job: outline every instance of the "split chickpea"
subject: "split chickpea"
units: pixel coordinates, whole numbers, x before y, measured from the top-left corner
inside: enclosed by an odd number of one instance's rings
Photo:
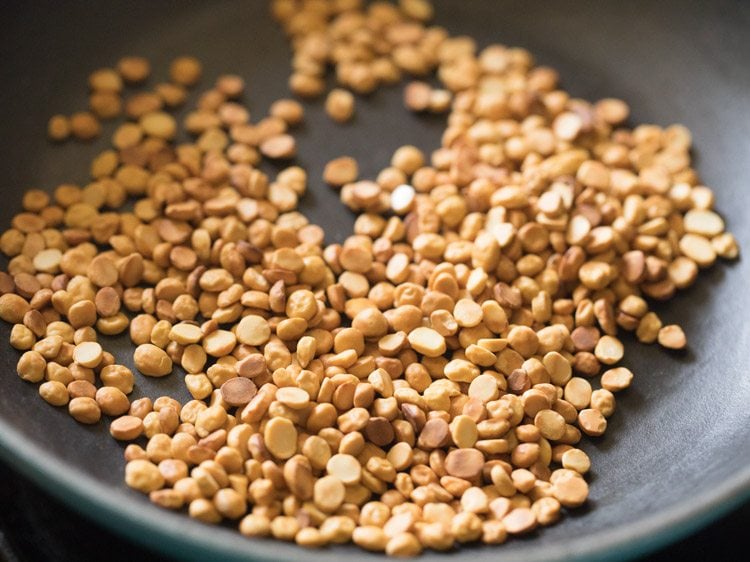
[[[132,56],[90,75],[90,111],[51,118],[49,138],[91,140],[101,132],[100,120],[126,115],[107,149],[91,163],[92,184],[29,192],[0,245],[11,262],[0,278],[0,318],[12,324],[11,345],[21,352],[16,371],[51,405],[64,406],[79,423],[94,424],[107,415],[111,437],[121,441],[146,440],[126,447],[125,482],[164,508],[181,509],[207,524],[233,519],[246,536],[270,536],[309,547],[348,542],[393,556],[416,556],[425,548],[444,550],[476,540],[495,545],[558,520],[562,511],[586,503],[591,460],[578,445],[583,436],[600,437],[616,409],[615,395],[631,386],[634,374],[619,364],[625,356],[620,329],[673,350],[687,346],[685,333],[649,310],[649,299],[666,299],[695,282],[699,269],[737,256],[737,244],[714,209],[714,197],[690,168],[690,134],[682,127],[624,126],[630,110],[622,100],[575,101],[559,88],[555,71],[534,66],[527,52],[494,45],[478,51],[474,42],[425,25],[433,8],[423,0],[350,8],[344,16],[276,0],[272,12],[295,40],[291,91],[305,97],[324,93],[326,68],[333,65],[338,85],[325,100],[325,110],[337,123],[352,120],[356,94],[399,81],[402,73],[421,80],[435,71],[441,87],[411,81],[405,92],[406,105],[414,111],[451,112],[439,148],[429,153],[409,144],[395,150],[386,168],[373,180],[361,178],[358,162],[347,155],[328,162],[322,177],[358,215],[351,237],[325,247],[324,231],[295,210],[308,185],[307,171],[293,164],[272,175],[260,171],[261,160],[292,160],[298,149],[292,129],[304,120],[304,107],[292,99],[279,100],[258,120],[239,102],[247,86],[239,75],[223,75],[203,93],[183,124],[168,111],[185,102],[186,88],[201,81],[203,66],[193,57],[179,57],[169,67],[170,82],[125,98],[122,90],[150,78],[150,63]],[[138,378],[104,349],[98,334],[112,335],[127,330],[134,345],[134,365],[142,376],[163,377],[182,367],[192,400],[182,404],[169,397],[130,399]],[[175,146],[181,124],[194,139]],[[505,82],[513,83],[507,96],[495,92]],[[134,211],[116,212],[130,197]]]

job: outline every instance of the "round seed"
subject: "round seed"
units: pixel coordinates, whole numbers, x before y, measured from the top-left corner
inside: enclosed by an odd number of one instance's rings
[[[658,333],[658,341],[660,345],[669,349],[683,349],[687,344],[687,339],[681,327],[677,325],[668,325],[661,328]]]
[[[284,387],[277,390],[276,395],[276,400],[293,409],[298,410],[306,408],[310,403],[310,396],[304,389],[295,387]]]
[[[276,458],[284,460],[290,458],[295,454],[297,447],[297,432],[293,422],[285,418],[278,417],[269,420],[265,427],[263,436],[266,447]]]
[[[293,158],[296,154],[296,141],[291,135],[281,134],[269,138],[261,143],[260,148],[261,153],[271,159],[288,159]]]
[[[716,261],[716,253],[710,241],[704,237],[696,234],[688,233],[683,236],[679,242],[679,248],[682,253],[703,268],[711,266]]]
[[[101,134],[101,125],[93,114],[86,112],[79,112],[71,115],[69,121],[72,134],[77,138],[84,141],[90,141]]]
[[[602,374],[601,381],[602,387],[612,392],[620,391],[630,386],[633,378],[633,374],[629,369],[622,367],[611,369]]]
[[[537,523],[536,518],[532,510],[524,507],[519,507],[514,509],[503,518],[502,521],[508,533],[515,535],[522,534],[532,531],[536,527]]]
[[[154,111],[145,114],[140,118],[139,125],[147,135],[158,138],[165,139],[171,139],[175,136],[177,127],[175,119],[168,113],[158,111]]]
[[[711,242],[714,249],[719,256],[725,259],[736,259],[739,254],[739,246],[734,236],[730,233],[725,232],[711,239]]]
[[[365,435],[368,441],[378,446],[383,447],[390,444],[394,440],[395,433],[392,425],[388,419],[384,417],[371,417],[364,430]]]
[[[394,212],[398,214],[404,214],[410,211],[414,202],[416,193],[414,188],[410,185],[406,184],[401,184],[392,191],[390,200],[391,202],[391,207]]]
[[[39,387],[39,394],[45,401],[54,406],[63,406],[67,404],[69,400],[69,394],[65,385],[57,381],[48,381],[43,383]]]
[[[355,102],[352,94],[346,90],[335,88],[329,94],[325,103],[325,109],[328,115],[335,121],[342,123],[350,120],[354,113],[354,106]]]
[[[556,440],[560,439],[564,436],[566,428],[566,423],[564,418],[559,413],[549,409],[545,409],[538,412],[534,418],[534,424],[539,430],[542,436],[549,440]]]
[[[473,301],[468,299],[462,299],[457,302],[453,312],[454,317],[460,326],[465,327],[473,327],[478,325],[482,321],[483,313],[481,306]]]
[[[612,336],[604,335],[597,343],[595,347],[594,353],[597,359],[603,363],[609,365],[616,363],[621,360],[624,354],[624,348],[622,343],[616,338]]]
[[[150,343],[146,343],[138,346],[135,351],[133,357],[136,368],[144,375],[155,377],[161,377],[170,374],[172,370],[172,361],[165,351]]]
[[[481,471],[484,465],[484,457],[479,450],[472,448],[464,448],[462,449],[455,449],[449,452],[445,460],[445,468],[449,475],[469,480],[475,478]]]
[[[721,234],[724,230],[724,222],[720,216],[712,211],[699,209],[692,209],[685,214],[684,219],[684,227],[686,232],[706,237],[712,237]]]
[[[281,119],[290,125],[296,125],[302,122],[304,118],[304,109],[302,105],[296,101],[291,99],[281,99],[272,103],[269,112],[270,115]]]
[[[164,486],[164,479],[156,465],[149,461],[144,459],[135,459],[127,463],[125,471],[125,480],[127,485],[132,488],[144,492],[149,492],[160,489]]]
[[[326,469],[329,475],[333,476],[346,485],[352,485],[360,482],[361,472],[361,466],[358,460],[353,456],[346,454],[335,454],[327,461]]]
[[[578,422],[579,426],[587,435],[594,436],[601,436],[605,432],[607,424],[606,419],[598,409],[582,409],[578,415]]]
[[[151,69],[149,61],[143,57],[131,56],[120,58],[117,64],[117,70],[126,82],[134,84],[140,83],[146,80],[150,74]]]
[[[412,533],[405,532],[397,534],[389,539],[386,545],[385,551],[388,556],[401,557],[411,557],[419,555],[422,551],[422,546],[416,536]]]
[[[117,416],[122,415],[128,412],[130,407],[130,403],[126,395],[121,391],[114,387],[103,387],[96,390],[95,399],[101,410],[105,415],[112,416]]]
[[[37,271],[49,273],[54,273],[58,271],[62,258],[62,252],[56,248],[50,248],[39,252],[34,256],[33,263],[34,266]]]
[[[242,318],[237,327],[236,334],[238,342],[248,345],[257,346],[265,343],[269,340],[271,333],[271,329],[268,323],[263,317],[255,315],[249,315]]]
[[[95,342],[82,342],[75,347],[73,351],[73,358],[75,362],[84,367],[92,368],[99,365],[103,356],[103,351],[101,345]]]
[[[433,449],[443,446],[446,442],[450,434],[450,428],[447,422],[441,418],[435,418],[427,421],[421,431],[419,437],[419,446],[426,449]]]
[[[47,134],[49,139],[55,141],[62,141],[67,139],[71,133],[71,124],[68,118],[63,115],[54,115],[49,120],[47,126]]]
[[[94,399],[89,397],[76,397],[71,399],[68,405],[68,409],[71,416],[80,423],[87,424],[95,424],[101,419],[101,411],[98,405]]]
[[[87,275],[92,282],[101,287],[113,286],[118,280],[118,271],[114,263],[105,255],[101,255],[94,258],[89,264],[87,271]]]
[[[202,339],[203,334],[199,326],[193,324],[183,323],[179,323],[172,327],[169,333],[169,339],[181,345],[188,345],[197,343]]]
[[[474,446],[478,438],[478,432],[476,422],[468,416],[464,415],[459,415],[454,418],[450,425],[450,431],[453,442],[458,448],[470,448]]]
[[[170,78],[178,84],[186,86],[191,86],[199,81],[202,73],[202,66],[198,60],[192,57],[184,56],[176,59],[170,64]]]
[[[339,186],[356,181],[359,171],[357,161],[353,158],[346,156],[342,156],[327,163],[324,169],[323,176],[324,181],[329,184],[335,186]]]
[[[331,513],[338,509],[344,501],[346,490],[344,485],[337,477],[328,475],[317,480],[314,486],[314,502],[316,506],[324,512]]]
[[[136,416],[126,415],[113,420],[110,426],[110,433],[115,440],[129,441],[137,439],[143,432],[144,428],[142,419]]]
[[[234,349],[237,342],[237,339],[234,333],[226,330],[215,330],[208,334],[204,335],[202,343],[205,352],[213,357],[222,357],[228,355]]]
[[[20,378],[29,382],[37,383],[43,381],[45,374],[46,362],[43,356],[39,352],[31,350],[33,351],[26,351],[20,358],[17,364],[17,372]]]
[[[257,387],[250,378],[240,377],[231,378],[222,384],[220,389],[223,400],[230,406],[237,407],[247,405],[257,393]]]
[[[592,391],[590,383],[585,379],[578,377],[574,377],[564,386],[564,398],[577,409],[581,410],[585,408],[589,405]]]
[[[25,314],[29,311],[29,305],[27,301],[18,295],[11,293],[6,293],[0,297],[0,318],[6,322],[16,324],[21,323]]]
[[[570,475],[557,478],[552,485],[552,492],[555,498],[565,507],[571,508],[582,505],[586,500],[588,496],[588,485],[582,477]]]
[[[564,468],[574,470],[580,474],[585,474],[590,468],[591,464],[588,455],[583,451],[579,449],[568,449],[562,456],[562,464]]]
[[[417,352],[429,357],[437,357],[443,354],[446,349],[446,345],[444,337],[434,330],[430,328],[423,327],[419,327],[408,333],[408,341],[412,348]]]

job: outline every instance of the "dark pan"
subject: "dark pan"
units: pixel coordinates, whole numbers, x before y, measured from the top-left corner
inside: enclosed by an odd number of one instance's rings
[[[628,365],[636,374],[635,384],[620,397],[606,437],[583,442],[593,461],[590,502],[557,525],[500,547],[469,547],[450,554],[425,554],[425,559],[519,560],[523,561],[631,557],[681,537],[747,498],[750,483],[750,385],[747,356],[750,351],[748,261],[744,260],[703,272],[696,285],[657,310],[668,321],[684,324],[691,346],[685,354],[673,354],[626,339]],[[632,104],[632,122],[683,123],[693,130],[697,167],[706,184],[716,188],[717,206],[746,252],[750,246],[750,173],[747,166],[750,155],[750,5],[738,2],[522,2],[437,0],[437,22],[456,34],[473,35],[482,46],[494,42],[526,47],[542,62],[560,70],[565,88],[587,100],[616,95]],[[62,182],[86,183],[89,160],[106,144],[50,146],[44,139],[45,120],[53,113],[70,113],[85,106],[86,75],[95,68],[111,65],[123,54],[142,54],[154,62],[156,76],[165,76],[168,60],[179,54],[195,54],[205,63],[205,86],[221,72],[236,72],[247,78],[251,112],[259,119],[275,98],[285,95],[291,55],[282,34],[268,16],[266,2],[159,2],[136,0],[125,2],[21,2],[5,5],[1,26],[0,123],[2,197],[0,224],[7,227],[26,187],[51,188]],[[0,452],[11,463],[77,509],[132,538],[184,558],[233,560],[270,559],[344,560],[381,558],[347,546],[309,552],[280,542],[246,539],[231,529],[207,526],[150,505],[146,498],[124,487],[121,447],[108,436],[105,424],[85,428],[38,398],[36,389],[14,375],[18,353],[3,343],[0,397]],[[335,194],[319,180],[325,161],[345,153],[356,157],[370,178],[386,164],[396,146],[410,142],[430,151],[438,145],[444,119],[413,116],[402,109],[400,88],[394,86],[359,101],[355,123],[347,128],[330,123],[319,101],[308,106],[306,125],[299,134],[299,162],[310,170],[311,186],[301,210],[327,230],[328,242],[339,241],[350,232],[354,217],[340,205]],[[137,395],[187,397],[179,375],[163,380],[138,380]],[[121,337],[108,345],[128,364],[131,345]],[[9,327],[2,324],[0,341],[7,342]]]

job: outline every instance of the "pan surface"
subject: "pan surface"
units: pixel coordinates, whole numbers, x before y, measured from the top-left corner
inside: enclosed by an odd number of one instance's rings
[[[750,489],[750,381],[746,362],[750,348],[749,261],[741,260],[702,272],[696,285],[657,310],[665,321],[683,324],[691,344],[685,354],[673,354],[626,339],[626,365],[637,375],[632,387],[622,394],[606,435],[581,444],[593,459],[589,504],[550,528],[499,547],[467,547],[451,554],[426,553],[424,559],[523,560],[603,559],[634,556],[686,534],[744,500]],[[583,98],[621,97],[632,105],[631,123],[685,124],[693,131],[697,167],[704,182],[716,190],[717,206],[745,252],[750,248],[750,169],[750,39],[750,5],[726,0],[708,3],[658,2],[529,2],[437,0],[436,21],[454,34],[471,34],[482,47],[493,42],[526,47],[542,62],[560,71],[564,88]],[[86,75],[95,68],[112,65],[122,54],[140,54],[153,60],[155,80],[164,78],[170,58],[189,53],[204,61],[204,87],[220,73],[237,72],[250,84],[247,97],[254,121],[263,116],[274,99],[285,96],[291,55],[281,32],[268,15],[265,1],[161,2],[134,0],[126,2],[25,2],[6,7],[0,26],[0,162],[2,198],[0,225],[6,229],[27,187],[50,189],[63,182],[86,183],[89,161],[107,143],[50,145],[44,138],[46,120],[52,113],[71,113],[86,106]],[[348,546],[308,552],[286,543],[246,539],[232,529],[207,526],[151,505],[145,497],[124,487],[122,447],[108,436],[106,425],[81,427],[62,409],[52,408],[38,398],[36,388],[14,375],[18,353],[4,343],[0,352],[0,455],[77,509],[128,536],[186,559],[258,560],[301,559],[312,560],[383,559]],[[438,146],[444,118],[413,116],[402,107],[400,86],[358,100],[356,120],[349,126],[336,126],[324,114],[320,100],[307,105],[306,125],[298,132],[299,163],[307,168],[312,182],[300,209],[326,230],[327,242],[341,241],[351,230],[353,216],[319,179],[326,161],[346,153],[359,159],[363,177],[373,177],[400,144],[414,144],[427,151]],[[136,395],[188,397],[178,374],[163,380],[137,379]],[[131,368],[131,346],[125,337],[103,343]],[[0,325],[0,341],[7,342],[10,326]],[[106,125],[104,139],[114,129]]]

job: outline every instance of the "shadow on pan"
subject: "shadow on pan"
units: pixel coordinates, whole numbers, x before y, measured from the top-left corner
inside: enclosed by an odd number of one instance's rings
[[[605,437],[583,443],[593,462],[590,503],[555,526],[499,547],[472,546],[450,554],[426,553],[423,558],[524,561],[619,558],[633,556],[684,535],[746,499],[750,485],[749,380],[744,359],[750,346],[748,264],[743,260],[702,273],[696,285],[657,310],[666,321],[684,325],[691,344],[689,353],[676,355],[626,339],[627,365],[636,375],[635,385],[618,397],[618,410]],[[542,62],[560,71],[564,88],[583,98],[620,97],[632,105],[632,122],[683,123],[693,131],[697,167],[705,183],[715,188],[718,209],[744,249],[750,247],[750,230],[745,215],[750,207],[748,157],[750,153],[750,43],[745,32],[750,24],[750,6],[735,2],[694,3],[666,2],[597,3],[574,1],[564,3],[436,0],[437,22],[454,34],[471,34],[481,46],[495,42],[526,47]],[[71,113],[85,106],[86,77],[92,69],[113,64],[122,54],[140,54],[152,59],[155,77],[164,76],[171,58],[189,53],[203,60],[207,85],[220,73],[235,72],[247,79],[249,107],[255,118],[264,114],[273,100],[285,96],[291,56],[283,35],[269,17],[265,2],[157,3],[135,0],[115,3],[67,2],[64,7],[41,2],[22,3],[8,9],[1,24],[0,117],[2,197],[0,224],[8,225],[25,188],[87,182],[88,161],[106,144],[50,146],[44,139],[45,122],[52,113]],[[108,437],[105,426],[83,427],[37,398],[35,389],[14,375],[17,353],[7,346],[0,353],[4,391],[0,392],[0,453],[23,472],[79,510],[130,537],[183,558],[341,560],[383,558],[348,546],[308,552],[280,542],[246,539],[231,529],[209,527],[150,505],[145,497],[124,487],[121,446]],[[312,182],[300,210],[326,229],[328,242],[340,241],[351,231],[353,217],[319,179],[325,162],[344,153],[359,159],[363,177],[373,177],[400,144],[414,144],[427,151],[438,147],[443,120],[410,115],[402,106],[399,86],[359,99],[354,124],[340,127],[325,117],[320,100],[307,106],[306,124],[298,134],[299,163],[307,168]],[[179,376],[139,382],[138,395],[188,397]],[[131,368],[128,338],[115,338],[104,344]],[[10,327],[2,325],[0,337],[6,342]]]

